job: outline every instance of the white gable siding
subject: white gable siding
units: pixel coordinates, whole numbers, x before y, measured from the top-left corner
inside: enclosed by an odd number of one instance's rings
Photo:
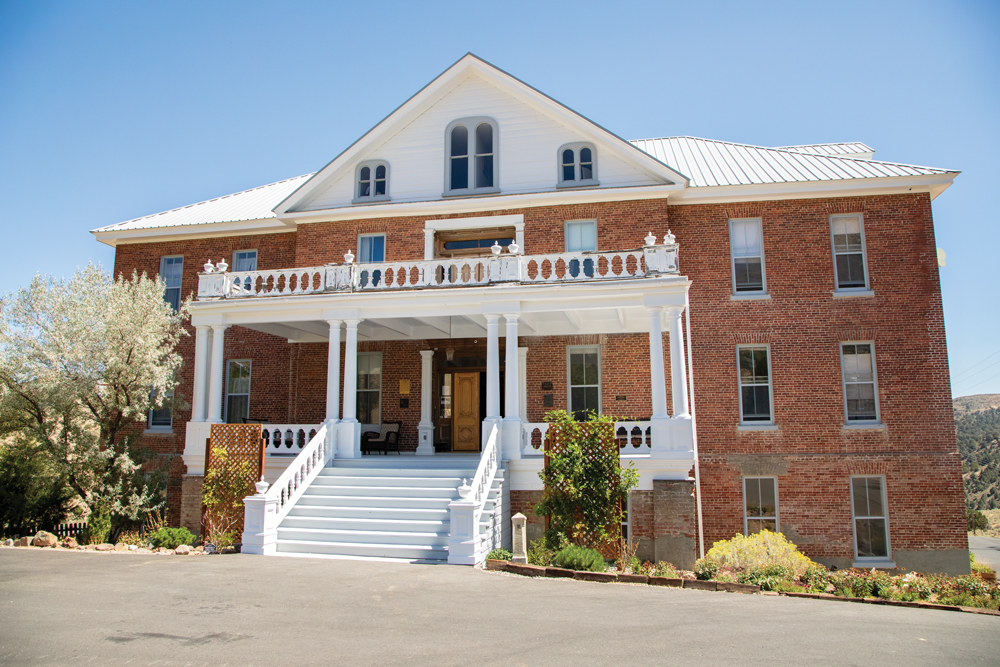
[[[352,205],[355,168],[358,162],[371,159],[385,159],[390,165],[389,195],[394,203],[440,199],[444,189],[444,165],[445,129],[452,120],[474,116],[488,116],[496,120],[499,127],[499,186],[503,194],[523,193],[555,190],[557,181],[557,150],[564,143],[593,140],[569,129],[476,76],[470,76],[407,126],[370,152],[362,156],[326,188],[298,209],[317,210]],[[597,174],[601,186],[652,185],[662,181],[614,156],[597,143]]]

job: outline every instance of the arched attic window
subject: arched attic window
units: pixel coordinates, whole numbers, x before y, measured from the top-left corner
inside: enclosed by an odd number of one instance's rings
[[[355,187],[353,204],[386,201],[390,199],[388,190],[389,178],[389,164],[383,160],[369,160],[359,164],[356,170]]]
[[[453,121],[446,129],[445,196],[452,196],[499,193],[498,171],[499,145],[497,124],[495,120],[485,117],[474,117]]]
[[[558,187],[562,188],[592,186],[600,185],[597,179],[597,152],[593,144],[585,142],[576,142],[566,144],[559,148],[557,155],[558,179]]]

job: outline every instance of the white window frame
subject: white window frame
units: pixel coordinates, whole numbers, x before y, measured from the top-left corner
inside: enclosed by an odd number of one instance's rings
[[[244,362],[248,364],[250,368],[250,375],[249,384],[246,394],[240,393],[232,395],[238,396],[247,395],[247,417],[249,420],[250,410],[250,402],[253,378],[252,363],[252,359],[246,358],[234,358],[232,359],[225,359],[225,384],[224,409],[223,422],[228,423],[228,415],[230,391],[229,392],[230,364],[234,362]]]
[[[371,233],[359,234],[357,238],[358,257],[357,261],[359,264],[368,263],[382,263],[386,261],[386,233]],[[363,238],[375,238],[378,237],[383,237],[383,258],[380,260],[369,260],[362,257],[361,247]]]
[[[154,413],[157,409],[150,408],[147,418],[147,425],[146,432],[151,433],[173,433],[173,405],[172,401],[176,390],[172,389],[166,394],[168,400],[170,423],[165,425],[164,424],[154,425],[152,422]]]
[[[602,358],[600,345],[566,345],[567,411],[570,415],[574,414],[572,398],[572,389],[575,387],[589,387],[594,386],[589,384],[581,385],[573,385],[571,371],[571,357],[573,353],[582,353],[597,352],[597,367],[598,371],[597,386],[598,393],[597,402],[597,412],[602,413],[603,400],[602,389]]]
[[[557,188],[569,188],[590,187],[599,185],[597,170],[597,150],[593,143],[587,142],[573,142],[562,145],[557,152]],[[581,171],[580,166],[581,162],[580,153],[582,148],[589,148],[591,152],[591,179],[580,179]],[[575,178],[571,180],[565,180],[563,167],[569,164],[563,162],[563,153],[567,150],[572,150],[574,155],[573,165]]]
[[[475,116],[455,120],[448,124],[445,131],[444,176],[444,184],[443,197],[452,197],[499,193],[500,168],[500,142],[499,125],[494,118],[483,116]],[[491,125],[493,130],[493,185],[488,187],[475,187],[475,166],[476,148],[475,131],[481,123],[487,123]],[[467,155],[468,183],[469,187],[460,189],[451,189],[451,171],[452,165],[451,146],[452,130],[459,125],[464,126],[468,133],[468,151]]]
[[[878,384],[877,364],[874,341],[865,340],[863,341],[842,341],[838,343],[838,350],[840,358],[844,417],[844,426],[849,427],[882,426],[881,417]],[[853,420],[849,419],[847,389],[848,382],[846,377],[844,347],[846,345],[869,345],[871,350],[872,374],[872,381],[875,406],[875,419]],[[867,382],[852,382],[849,384],[867,384]]]
[[[244,249],[234,250],[232,254],[232,262],[230,271],[233,272],[241,271],[241,269],[237,269],[237,255],[241,253],[254,253],[254,269],[250,269],[250,271],[257,271],[259,267],[259,253],[257,249],[250,248],[252,249]]]
[[[852,532],[854,545],[855,565],[879,565],[883,564],[893,567],[892,558],[891,536],[890,532],[886,477],[885,475],[850,475],[848,490],[850,496]],[[865,478],[876,478],[880,479],[882,502],[884,516],[857,515],[854,500],[853,480]],[[858,549],[857,519],[867,520],[876,519],[882,519],[885,524],[886,556],[859,556]]]
[[[390,167],[388,161],[376,159],[364,161],[358,164],[355,170],[353,187],[352,204],[361,204],[390,201]],[[370,168],[370,180],[371,186],[369,195],[365,196],[361,196],[359,192],[361,170],[366,167]],[[385,194],[381,195],[375,195],[376,169],[381,166],[385,168]]]
[[[362,358],[376,357],[379,359],[380,377],[380,382],[378,390],[379,399],[378,416],[378,420],[373,423],[363,423],[362,426],[373,426],[377,427],[381,425],[381,410],[383,406],[383,398],[382,389],[384,385],[384,377],[385,377],[382,352],[359,352],[357,356],[359,360]],[[356,393],[355,402],[356,406],[362,405],[357,399],[362,392],[369,393],[375,392],[370,389],[362,389],[358,387],[355,392]],[[360,368],[360,363],[357,367]]]
[[[739,413],[739,425],[744,427],[763,426],[775,426],[775,407],[773,393],[773,378],[771,344],[766,344],[736,345],[736,361]],[[768,392],[770,411],[770,420],[745,420],[743,411],[742,392],[743,385],[741,376],[740,355],[741,350],[763,349],[767,351],[768,378]],[[746,386],[760,386],[756,384]]]
[[[182,300],[183,282],[184,255],[168,255],[160,257],[160,266],[159,275],[164,281],[165,286],[164,299],[167,303],[171,303],[167,298],[167,293],[169,290],[176,289],[178,297],[177,299],[178,305],[178,309]],[[181,259],[181,284],[175,288],[173,287],[166,286],[166,279],[163,278],[166,261],[172,259]]]
[[[573,220],[566,220],[564,223],[564,248],[566,252],[581,252],[596,251],[598,248],[597,223],[596,219],[577,219]],[[593,227],[594,233],[594,247],[590,249],[586,249],[574,250],[569,247],[569,242],[570,236],[569,232],[571,226],[581,226],[585,224],[589,224]]]
[[[767,281],[762,224],[762,218],[737,218],[729,220],[729,236],[732,294],[737,297],[748,296],[762,296],[767,294]],[[735,269],[737,259],[750,258],[759,257],[761,266],[762,288],[758,290],[738,290]],[[737,255],[733,240],[734,223],[752,223],[756,223],[760,242],[760,255],[743,254]]]
[[[864,220],[862,213],[853,213],[851,214],[835,214],[829,216],[829,228],[833,266],[834,282],[834,292],[842,294],[861,293],[870,292],[870,286],[869,269],[867,259],[867,249]],[[861,286],[849,287],[840,287],[837,265],[838,254],[855,254],[856,251],[837,253],[834,237],[834,221],[841,218],[857,218],[861,237],[861,252],[865,285]]]
[[[772,480],[774,485],[775,511],[773,518],[775,525],[775,532],[780,532],[780,519],[778,479],[776,476],[765,476],[747,476],[743,477],[743,501],[744,535],[749,536],[748,527],[749,520],[769,520],[773,517],[762,517],[764,516],[750,517],[747,514],[747,480]]]

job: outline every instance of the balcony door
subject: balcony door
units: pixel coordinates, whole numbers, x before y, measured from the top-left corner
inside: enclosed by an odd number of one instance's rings
[[[480,415],[480,376],[479,372],[454,373],[454,388],[453,447],[453,451],[479,451],[480,447],[479,437],[481,420]]]

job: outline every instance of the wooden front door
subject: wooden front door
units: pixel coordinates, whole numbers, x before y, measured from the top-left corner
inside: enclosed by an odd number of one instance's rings
[[[454,427],[453,444],[453,451],[479,451],[480,447],[479,436],[480,421],[479,408],[479,372],[472,373],[454,373],[454,388],[455,394],[453,420]]]

